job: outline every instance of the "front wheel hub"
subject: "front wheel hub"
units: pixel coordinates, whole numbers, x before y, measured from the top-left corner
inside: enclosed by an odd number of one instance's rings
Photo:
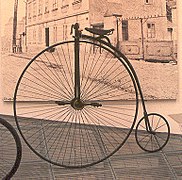
[[[84,103],[79,99],[76,98],[71,101],[71,105],[74,109],[78,110],[82,110],[84,107]]]

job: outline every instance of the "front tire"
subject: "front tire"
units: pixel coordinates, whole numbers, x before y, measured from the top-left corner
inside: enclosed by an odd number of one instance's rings
[[[122,57],[119,57],[114,49],[105,45],[102,46],[99,42],[80,40],[80,99],[83,104],[102,104],[98,107],[90,105],[75,109],[72,104],[74,97],[74,41],[62,42],[54,45],[46,49],[41,52],[31,60],[22,73],[19,79],[15,90],[14,99],[14,114],[17,125],[23,138],[32,151],[45,160],[53,164],[64,167],[73,168],[87,167],[98,163],[108,158],[121,148],[129,136],[134,126],[136,120],[138,109],[138,95],[135,81],[132,73]],[[52,47],[55,51],[49,51]],[[65,104],[60,102],[66,102]]]

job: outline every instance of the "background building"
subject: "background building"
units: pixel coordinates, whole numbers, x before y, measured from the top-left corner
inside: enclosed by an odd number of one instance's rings
[[[177,39],[176,34],[177,34],[176,29],[176,2],[173,0],[168,1],[164,0],[159,1],[153,0],[134,0],[132,1],[126,0],[124,1],[120,1],[122,6],[120,11],[122,16],[120,19],[119,27],[120,31],[120,43],[122,51],[126,55],[131,58],[139,59],[168,60],[174,60],[176,55],[176,43]],[[110,8],[105,17],[105,24],[109,24],[110,27],[114,25],[109,22],[114,22],[114,18],[112,17],[113,13]]]
[[[171,60],[175,59],[176,33],[175,24],[176,26],[176,4],[175,0],[163,0],[159,1],[155,0],[135,0],[131,1],[127,0],[123,1],[119,0],[84,0],[86,1],[78,0],[60,0],[62,1],[54,0],[27,0],[26,23],[26,45],[29,51],[36,51],[44,48],[49,45],[62,40],[66,40],[71,38],[70,32],[71,30],[71,25],[76,22],[80,23],[81,28],[87,27],[104,28],[115,28],[115,32],[111,38],[114,45],[116,45],[118,40],[122,50],[128,57],[138,59],[154,59]]]
[[[81,27],[84,27],[89,25],[89,5],[88,1],[83,1],[79,0],[73,1],[64,0],[60,1],[54,0],[53,1],[47,0],[28,0],[27,5],[27,24],[26,29],[27,33],[27,46],[29,51],[39,50],[49,45],[61,40],[66,40],[70,38],[71,25],[76,22],[81,22]]]

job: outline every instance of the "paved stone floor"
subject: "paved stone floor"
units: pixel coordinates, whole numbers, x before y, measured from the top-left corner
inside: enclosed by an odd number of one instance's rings
[[[41,159],[32,152],[22,140],[23,150],[23,156],[22,161],[20,167],[15,175],[12,179],[15,180],[30,180],[28,179],[37,180],[60,180],[64,179],[69,180],[79,180],[83,179],[88,180],[122,179],[137,180],[144,180],[142,179],[151,180],[155,180],[160,179],[164,180],[175,179],[182,179],[182,135],[172,134],[170,139],[167,145],[162,151],[154,153],[148,153],[141,150],[136,143],[133,132],[123,147],[109,159],[105,160],[105,161],[91,167],[82,169],[67,169],[52,165]],[[16,128],[14,118],[11,116],[0,115],[0,117],[5,119],[9,122]]]

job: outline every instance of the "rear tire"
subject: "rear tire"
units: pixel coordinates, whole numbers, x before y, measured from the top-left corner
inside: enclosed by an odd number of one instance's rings
[[[151,113],[147,115],[149,120],[150,125],[152,129],[153,130],[151,131],[155,133],[149,133],[146,129],[145,122],[145,117],[142,118],[138,123],[136,127],[135,135],[136,141],[140,148],[145,151],[150,152],[156,152],[162,150],[167,143],[169,139],[170,135],[170,129],[169,125],[167,121],[162,115],[155,113]]]

